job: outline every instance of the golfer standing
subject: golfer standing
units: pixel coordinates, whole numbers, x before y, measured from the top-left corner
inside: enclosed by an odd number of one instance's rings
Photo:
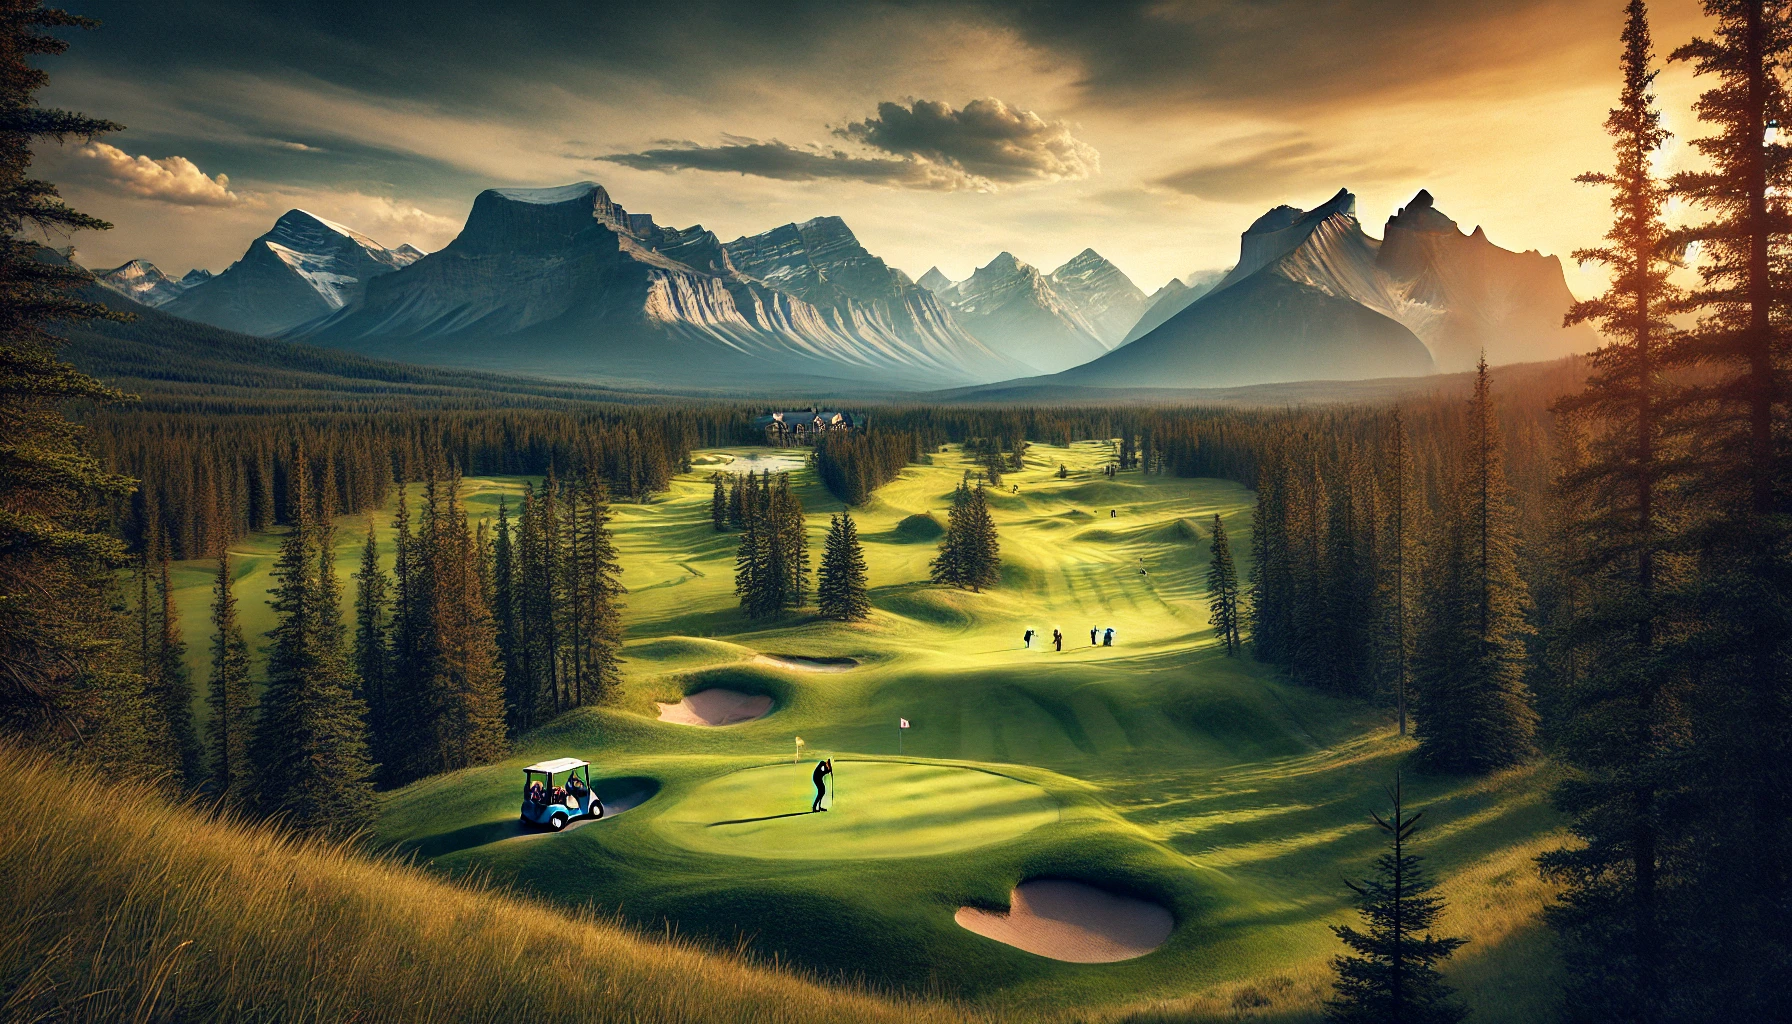
[[[812,807],[812,812],[821,812],[828,809],[821,806],[823,798],[826,794],[826,777],[833,773],[831,758],[819,761],[813,773],[812,778],[816,789],[816,793]]]
[[[1035,632],[1033,629],[1027,629],[1023,634],[1023,646],[1030,649],[1032,639]]]
[[[1062,648],[1062,635],[1061,631],[1055,628],[1053,634],[1054,651],[1061,652]]]

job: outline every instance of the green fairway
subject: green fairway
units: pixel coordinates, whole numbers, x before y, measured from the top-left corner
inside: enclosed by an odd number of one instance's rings
[[[702,784],[654,820],[656,828],[671,843],[695,851],[747,857],[814,860],[915,857],[958,852],[1005,841],[1058,820],[1057,804],[1042,787],[1003,776],[964,768],[904,763],[838,760],[826,813],[809,813],[814,793],[811,762],[767,766],[735,772]],[[850,798],[840,801],[840,786],[850,789]]]
[[[803,452],[702,451],[666,494],[613,508],[628,622],[624,689],[615,705],[578,710],[519,740],[504,762],[422,781],[385,797],[375,839],[455,873],[475,873],[565,902],[759,953],[818,972],[985,1003],[1056,1008],[1164,1004],[1220,1019],[1313,1020],[1338,943],[1328,926],[1352,919],[1342,878],[1362,874],[1379,850],[1369,816],[1411,750],[1384,707],[1335,699],[1283,682],[1247,656],[1229,658],[1215,645],[1203,594],[1212,516],[1222,515],[1242,572],[1249,571],[1252,494],[1229,481],[1099,473],[1115,446],[1089,441],[1065,449],[1038,444],[991,498],[1004,559],[1001,585],[981,594],[942,589],[925,582],[954,486],[975,466],[954,448],[907,469],[854,515],[865,543],[874,614],[847,626],[802,612],[759,623],[742,617],[732,588],[736,537],[710,528],[708,474],[752,455],[800,464]],[[1427,810],[1421,844],[1451,905],[1442,928],[1470,939],[1449,971],[1480,1021],[1545,1021],[1552,1011],[1552,960],[1540,915],[1546,893],[1530,859],[1559,837],[1543,765],[1480,778],[1407,774],[1408,799]],[[1001,910],[1018,881],[1044,877],[1078,880],[1168,907],[1176,928],[1159,950],[1109,965],[1054,962],[967,932],[953,918],[961,905]],[[560,835],[513,842],[524,764],[559,755],[588,759],[599,778],[653,780],[656,794],[627,813]],[[717,729],[660,722],[658,705],[711,687],[773,698],[770,715]],[[268,629],[267,571],[277,534],[240,542],[238,594],[249,630]],[[196,685],[204,682],[208,566],[187,562],[177,577]],[[791,479],[807,510],[813,556],[838,502],[802,468]],[[837,756],[838,810],[810,815],[810,769],[825,754]],[[518,495],[519,479],[468,478],[465,491],[473,517],[495,514],[499,494]],[[339,533],[339,566],[351,571],[364,533],[356,517]],[[1089,629],[1113,627],[1115,646],[1091,646]],[[797,736],[806,742],[802,763],[790,767]],[[389,563],[388,513],[377,518]]]

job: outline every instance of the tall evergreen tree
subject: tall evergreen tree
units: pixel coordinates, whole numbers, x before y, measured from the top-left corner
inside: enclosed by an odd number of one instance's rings
[[[620,597],[627,593],[620,581],[620,567],[610,527],[611,514],[603,483],[584,478],[569,502],[577,522],[569,526],[569,535],[577,538],[568,559],[569,571],[581,578],[576,591],[580,596],[573,612],[574,627],[568,632],[575,638],[575,705],[600,702],[612,695],[620,684],[620,657],[622,634]]]
[[[268,677],[251,750],[258,801],[265,814],[278,815],[300,830],[338,836],[348,835],[370,824],[374,802],[365,735],[365,705],[354,696],[352,672],[346,650],[330,528],[315,517],[307,464],[302,455],[295,459],[288,506],[291,525],[273,567],[276,627],[269,632]]]
[[[710,511],[712,527],[715,532],[726,532],[729,524],[729,502],[722,474],[716,473],[711,475],[713,485]]]
[[[159,562],[156,590],[159,601],[154,659],[154,699],[159,703],[172,747],[171,753],[181,781],[194,786],[203,778],[203,754],[195,728],[192,712],[193,693],[191,678],[185,663],[186,646],[174,601],[169,556],[164,545]]]
[[[1229,658],[1235,656],[1242,646],[1240,632],[1239,581],[1221,516],[1217,512],[1214,516],[1207,581],[1210,621]]]
[[[1680,676],[1664,659],[1660,641],[1668,621],[1660,588],[1664,568],[1671,568],[1663,485],[1675,456],[1664,449],[1663,420],[1672,400],[1659,374],[1663,354],[1676,335],[1667,314],[1679,300],[1663,217],[1667,188],[1652,172],[1651,160],[1668,137],[1654,102],[1651,40],[1645,3],[1630,0],[1624,29],[1620,101],[1605,121],[1617,155],[1613,172],[1581,175],[1581,182],[1611,186],[1614,217],[1605,245],[1576,252],[1577,260],[1609,266],[1613,282],[1604,296],[1576,303],[1567,322],[1597,322],[1609,342],[1596,356],[1585,390],[1558,403],[1563,471],[1552,503],[1562,514],[1558,591],[1549,645],[1558,750],[1573,772],[1554,792],[1556,804],[1571,815],[1578,843],[1541,858],[1545,871],[1567,886],[1551,917],[1565,941],[1570,1017],[1580,1020],[1660,1021],[1669,1017],[1659,900],[1661,866],[1682,859],[1665,826],[1678,816],[1662,812],[1662,794],[1673,789],[1681,754],[1672,738],[1686,733],[1673,709],[1687,703]],[[1583,420],[1597,431],[1590,446],[1582,438]]]
[[[360,566],[354,577],[356,588],[356,624],[352,653],[359,693],[368,709],[370,747],[375,758],[382,763],[391,760],[396,763],[397,753],[392,742],[393,710],[391,705],[392,663],[389,620],[391,581],[380,564],[376,532],[370,516]]]
[[[493,560],[493,613],[505,683],[505,702],[508,725],[512,733],[519,731],[518,706],[519,684],[524,681],[523,655],[517,584],[518,558],[506,497],[500,494]]]
[[[867,567],[854,522],[850,514],[844,512],[832,517],[820,567],[818,582],[818,605],[821,616],[847,621],[861,620],[868,617],[870,608],[867,592]]]
[[[1408,852],[1423,811],[1407,816],[1404,811],[1399,778],[1389,793],[1393,807],[1389,818],[1371,814],[1389,849],[1376,859],[1374,877],[1348,883],[1368,930],[1360,931],[1349,926],[1333,926],[1333,931],[1353,953],[1334,958],[1335,992],[1324,1008],[1326,1019],[1337,1024],[1455,1024],[1467,1015],[1439,974],[1437,967],[1466,942],[1462,938],[1436,937],[1431,932],[1444,906],[1442,898],[1432,894],[1434,884],[1423,868],[1421,857]]]
[[[130,480],[104,471],[62,409],[71,401],[114,403],[124,396],[56,358],[64,339],[47,328],[97,318],[119,318],[101,306],[75,299],[68,291],[89,281],[88,275],[27,238],[29,232],[64,233],[110,226],[65,205],[52,184],[28,176],[37,140],[90,139],[123,126],[36,104],[35,94],[49,82],[38,61],[63,52],[68,44],[50,30],[94,27],[94,22],[30,0],[11,0],[0,22],[0,104],[8,113],[0,122],[0,439],[0,665],[0,725],[46,742],[95,745],[118,768],[153,767],[162,751],[153,751],[142,728],[147,707],[142,679],[130,664],[127,628],[112,611],[123,547],[99,528],[104,505],[129,493]]]
[[[210,714],[206,724],[210,782],[213,793],[219,800],[231,804],[241,803],[251,791],[252,779],[249,752],[255,714],[247,643],[238,620],[228,549],[220,545],[213,591],[211,619],[213,629],[207,699]]]
[[[1780,980],[1792,973],[1792,793],[1784,780],[1792,755],[1792,475],[1792,430],[1788,426],[1787,267],[1792,256],[1792,148],[1783,140],[1791,110],[1784,79],[1792,50],[1792,14],[1784,2],[1709,0],[1704,6],[1713,35],[1694,39],[1670,56],[1716,81],[1695,103],[1699,120],[1714,133],[1691,141],[1707,168],[1673,174],[1668,191],[1708,218],[1669,235],[1672,245],[1697,244],[1699,283],[1674,310],[1697,315],[1696,323],[1664,353],[1664,365],[1693,368],[1696,384],[1676,394],[1671,436],[1687,438],[1690,475],[1680,489],[1691,505],[1673,543],[1693,561],[1671,604],[1696,613],[1673,637],[1669,657],[1697,683],[1684,705],[1686,754],[1677,758],[1675,780],[1689,786],[1690,819],[1676,824],[1687,840],[1673,861],[1685,870],[1674,914],[1696,940],[1665,982],[1679,1020],[1792,1019],[1792,991]]]
[[[1532,631],[1524,616],[1528,592],[1518,572],[1513,520],[1488,369],[1483,358],[1478,370],[1466,437],[1460,445],[1434,543],[1425,618],[1415,654],[1416,715],[1421,757],[1436,767],[1452,771],[1486,771],[1519,762],[1534,753],[1535,713],[1525,684],[1526,638]]]
[[[1389,676],[1395,702],[1399,735],[1404,737],[1408,730],[1408,693],[1412,648],[1411,620],[1408,589],[1413,461],[1406,427],[1400,410],[1396,407],[1390,416],[1385,443],[1386,482],[1384,492],[1382,599],[1385,645],[1383,663]]]
[[[933,583],[963,588],[969,586],[968,564],[970,560],[967,519],[970,496],[968,485],[961,480],[954,493],[952,504],[948,511],[946,528],[939,544],[936,556],[930,564],[930,577]]]
[[[784,562],[783,576],[785,583],[781,597],[782,606],[789,608],[799,608],[806,602],[811,572],[808,551],[805,513],[799,496],[789,488],[789,474],[780,474],[773,507],[780,539],[779,545]]]
[[[458,476],[431,487],[423,554],[429,565],[429,647],[426,664],[431,761],[428,771],[447,771],[491,761],[507,752],[502,675],[494,625],[484,598],[476,543],[459,496]]]
[[[974,591],[995,586],[1000,578],[999,536],[983,486],[979,485],[970,492],[964,515],[965,547],[965,583]]]

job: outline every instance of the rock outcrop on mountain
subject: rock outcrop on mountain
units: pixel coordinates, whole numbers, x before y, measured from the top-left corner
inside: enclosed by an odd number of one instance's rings
[[[1057,376],[1064,383],[1112,387],[1222,387],[1312,379],[1358,379],[1431,373],[1436,366],[1420,338],[1397,320],[1357,300],[1356,293],[1379,285],[1375,242],[1363,234],[1355,218],[1355,197],[1342,189],[1330,202],[1307,212],[1286,205],[1269,211],[1242,234],[1240,260],[1212,292],[1195,301],[1140,338],[1095,361]]]
[[[978,378],[988,379],[1026,370],[1024,366],[1000,357],[965,331],[935,295],[866,250],[841,218],[831,216],[785,225],[757,235],[742,236],[723,247],[735,269],[814,306],[825,314],[837,330],[853,334],[878,347],[906,346],[941,367],[956,367]]]
[[[1123,338],[1120,344],[1127,344],[1146,334],[1196,300],[1211,291],[1230,270],[1200,271],[1179,279],[1173,278],[1147,298],[1147,307]]]
[[[1118,346],[1148,307],[1147,297],[1122,271],[1091,248],[1086,249],[1049,274],[1048,280],[1056,292],[1071,304],[1096,331],[1098,338],[1109,348]]]
[[[1189,303],[1112,355],[1062,376],[1098,386],[1227,386],[1309,379],[1357,379],[1470,369],[1483,352],[1495,364],[1550,359],[1595,348],[1598,339],[1589,328],[1563,329],[1560,322],[1572,301],[1557,258],[1505,250],[1493,245],[1479,228],[1467,235],[1437,209],[1424,190],[1388,221],[1384,240],[1369,238],[1356,218],[1354,195],[1342,191],[1313,211],[1281,206],[1259,218],[1242,236],[1239,262],[1210,293]],[[1164,372],[1174,366],[1178,383],[1165,383]]]
[[[398,272],[371,279],[358,301],[290,335],[311,342],[407,360],[718,388],[799,379],[919,389],[1014,374],[1013,366],[947,323],[927,294],[865,252],[837,218],[794,225],[725,245],[701,226],[679,229],[659,226],[650,215],[627,212],[594,182],[552,188],[487,190],[477,197],[462,233],[449,245]],[[737,267],[731,248],[767,279]]]
[[[1600,340],[1589,324],[1563,329],[1563,317],[1574,300],[1567,287],[1559,258],[1535,251],[1512,252],[1490,242],[1480,227],[1467,234],[1434,206],[1432,195],[1423,190],[1387,221],[1375,262],[1386,278],[1385,298],[1372,291],[1359,300],[1398,318],[1428,344],[1441,372],[1472,369],[1484,351],[1491,365],[1543,360],[1596,349]]]
[[[210,277],[209,272],[194,270],[181,279],[169,278],[150,262],[138,259],[130,261],[114,269],[93,272],[96,280],[106,288],[146,306],[153,308],[166,304],[194,285]]]
[[[965,329],[995,351],[1047,374],[1096,359],[1108,351],[1097,327],[1038,270],[1005,251],[967,279],[936,291]]]
[[[221,273],[188,288],[162,305],[163,310],[193,320],[249,334],[272,336],[335,312],[359,296],[368,280],[412,264],[422,253],[408,245],[390,250],[361,233],[297,208],[282,215],[271,230],[253,241],[242,258]]]

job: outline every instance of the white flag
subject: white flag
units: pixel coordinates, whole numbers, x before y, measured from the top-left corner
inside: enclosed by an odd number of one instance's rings
[[[905,729],[909,728],[909,721],[905,718],[899,718],[900,728]]]

